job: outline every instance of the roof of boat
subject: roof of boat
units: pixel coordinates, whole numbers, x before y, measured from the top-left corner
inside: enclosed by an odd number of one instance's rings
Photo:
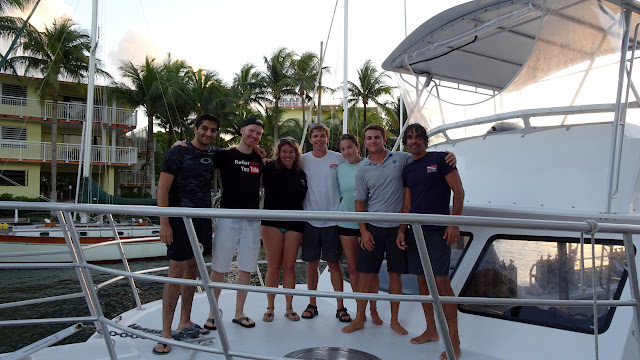
[[[409,35],[388,57],[381,66],[386,70],[407,74],[430,75],[437,79],[495,90],[501,90],[511,84],[531,55],[535,45],[549,46],[551,51],[560,50],[570,52],[570,65],[565,62],[539,64],[535,77],[527,78],[528,82],[536,81],[563,68],[592,58],[596,51],[598,55],[620,50],[614,46],[602,48],[593,46],[591,42],[580,43],[575,41],[577,35],[592,39],[600,33],[604,33],[609,24],[619,22],[619,6],[610,2],[601,2],[578,0],[477,0],[453,7],[429,19]],[[636,1],[625,0],[618,2],[638,10]],[[570,40],[557,35],[571,33]],[[542,23],[546,31],[540,31]],[[553,15],[542,21],[548,15]]]

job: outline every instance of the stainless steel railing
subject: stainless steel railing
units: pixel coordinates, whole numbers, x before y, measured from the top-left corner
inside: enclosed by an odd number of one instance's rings
[[[582,306],[591,308],[596,300],[554,300],[464,297],[439,297],[426,248],[420,224],[451,225],[536,229],[578,232],[582,234],[603,233],[622,234],[625,249],[631,300],[597,300],[600,306],[631,306],[634,311],[635,332],[640,329],[640,295],[632,234],[640,234],[640,225],[597,223],[591,220],[586,222],[482,217],[409,214],[324,212],[308,212],[261,210],[203,209],[144,207],[140,206],[37,203],[0,202],[0,209],[43,210],[56,212],[65,231],[65,237],[73,262],[65,264],[0,264],[0,268],[32,268],[71,267],[76,269],[77,276],[83,291],[79,293],[0,305],[3,308],[25,305],[35,301],[43,302],[81,296],[85,297],[91,316],[79,318],[64,318],[0,321],[0,326],[70,322],[94,322],[97,329],[105,333],[108,326],[132,333],[138,336],[194,350],[223,354],[226,358],[239,357],[258,359],[273,359],[260,354],[239,352],[231,349],[212,289],[237,290],[286,295],[298,295],[348,299],[423,302],[433,302],[439,332],[443,337],[448,356],[453,358],[453,350],[442,308],[443,303],[494,305]],[[121,255],[125,267],[125,271],[106,268],[86,262],[71,215],[72,211],[124,215],[134,213],[143,216],[178,216],[183,217],[192,247],[198,250],[198,244],[191,218],[210,217],[305,221],[310,220],[339,220],[344,221],[408,223],[412,225],[431,296],[348,293],[273,288],[211,282],[201,252],[194,251],[199,270],[200,280],[188,280],[148,275],[142,272],[130,273],[124,251]],[[127,278],[135,297],[137,293],[134,280],[145,280],[182,285],[203,287],[218,328],[222,349],[217,349],[166,339],[126,327],[106,318],[97,299],[97,287],[93,284],[89,270],[97,271]],[[104,337],[111,359],[117,359],[114,347],[108,336]],[[121,247],[121,241],[113,241]],[[599,214],[594,214],[594,218],[599,218]],[[141,306],[138,298],[135,303]]]

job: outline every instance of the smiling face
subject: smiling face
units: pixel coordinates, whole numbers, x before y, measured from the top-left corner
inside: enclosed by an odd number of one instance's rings
[[[199,127],[195,128],[195,135],[193,145],[198,148],[203,149],[207,147],[215,138],[217,134],[218,130],[218,124],[213,121],[209,120],[204,120]]]
[[[354,141],[347,139],[340,141],[340,152],[344,159],[348,162],[352,164],[357,163],[361,160],[359,153],[359,147]]]
[[[295,149],[290,145],[288,144],[284,144],[281,148],[279,153],[279,157],[282,163],[286,168],[290,169],[292,168],[297,154]]]
[[[263,132],[263,128],[255,124],[251,124],[244,127],[240,129],[242,136],[242,142],[249,147],[253,148],[253,147],[257,146],[261,138]]]
[[[320,128],[312,128],[310,136],[310,142],[313,146],[313,150],[320,152],[326,151],[327,147],[328,139],[328,134],[324,129]]]
[[[415,131],[411,131],[406,133],[406,145],[409,151],[413,155],[424,155],[426,152],[426,145],[423,138]]]
[[[384,143],[385,145],[386,140],[381,131],[374,129],[370,129],[365,132],[364,137],[364,142],[365,146],[371,155],[381,154],[385,152]]]

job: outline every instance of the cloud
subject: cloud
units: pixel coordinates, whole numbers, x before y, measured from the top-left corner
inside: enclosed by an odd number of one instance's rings
[[[69,6],[62,0],[41,1],[29,22],[41,32],[46,26],[50,26],[53,22],[53,20],[62,16],[73,17],[74,9]],[[9,14],[21,17],[25,20],[31,12],[32,8],[31,6],[23,11],[12,10]]]
[[[138,30],[131,27],[120,40],[115,48],[110,50],[107,55],[109,64],[116,68],[120,66],[121,60],[127,60],[137,65],[143,63],[147,54],[154,56],[150,53],[150,49],[155,49],[156,46],[153,40]]]

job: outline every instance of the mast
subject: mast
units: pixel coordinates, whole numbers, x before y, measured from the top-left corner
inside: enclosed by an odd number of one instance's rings
[[[84,129],[84,158],[82,168],[82,176],[86,191],[90,183],[91,173],[90,167],[91,163],[91,157],[92,125],[94,113],[94,90],[97,42],[97,18],[98,0],[93,0],[92,5],[92,15],[91,38],[89,60],[87,98],[87,106],[86,121]],[[82,222],[86,222],[87,213],[82,214]]]
[[[348,52],[348,0],[344,0],[344,53],[343,76],[343,134],[348,132],[347,128],[348,122],[348,106],[347,102],[348,84],[348,56],[347,58]]]

